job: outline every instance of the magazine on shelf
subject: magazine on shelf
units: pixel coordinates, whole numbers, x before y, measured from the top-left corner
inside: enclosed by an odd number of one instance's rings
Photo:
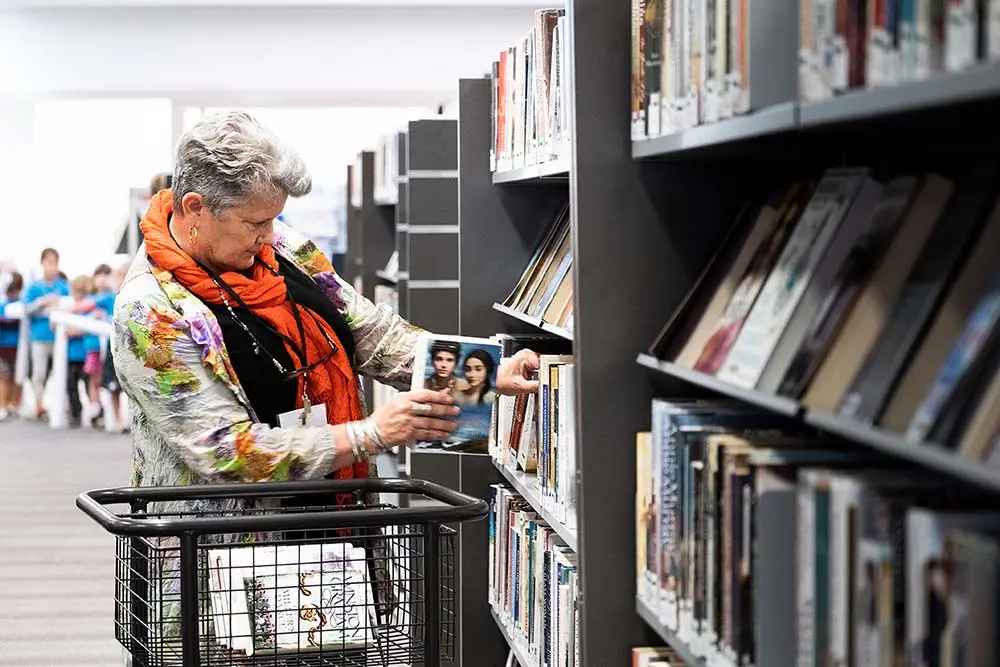
[[[457,418],[458,425],[447,442],[442,443],[446,448],[487,452],[501,349],[500,343],[492,339],[424,334],[418,344],[412,379],[412,390],[428,389],[441,390],[450,388],[456,404],[461,411]]]

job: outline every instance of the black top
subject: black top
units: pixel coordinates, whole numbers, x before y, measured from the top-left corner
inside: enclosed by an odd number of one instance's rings
[[[233,368],[259,420],[274,427],[278,427],[278,415],[295,410],[297,397],[297,380],[284,379],[272,362],[271,357],[279,361],[287,372],[301,366],[297,358],[294,363],[279,335],[261,320],[236,305],[230,297],[230,301],[237,316],[250,330],[265,350],[258,355],[254,354],[252,340],[233,318],[224,304],[207,304],[220,323],[224,343],[228,351]],[[285,278],[286,286],[296,304],[306,307],[331,326],[337,337],[335,341],[342,346],[353,366],[355,340],[346,319],[313,281],[297,267],[279,255],[278,259],[279,273]]]

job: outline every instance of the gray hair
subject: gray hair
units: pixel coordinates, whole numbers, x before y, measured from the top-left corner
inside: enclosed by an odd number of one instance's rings
[[[264,128],[251,116],[243,112],[224,112],[205,117],[181,138],[176,150],[173,180],[173,206],[179,211],[183,197],[189,193],[197,193],[202,196],[213,215],[219,216],[231,207],[244,203],[249,199],[282,195],[300,197],[310,193],[312,185],[311,177],[301,157],[293,150],[283,145],[274,134]]]

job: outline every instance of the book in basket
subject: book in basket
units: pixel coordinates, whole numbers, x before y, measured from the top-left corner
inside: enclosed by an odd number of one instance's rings
[[[374,599],[366,573],[365,550],[343,541],[331,544],[267,545],[214,549],[209,552],[210,595],[216,640],[224,646],[252,657],[256,651],[290,651],[362,648],[374,642],[375,616]]]

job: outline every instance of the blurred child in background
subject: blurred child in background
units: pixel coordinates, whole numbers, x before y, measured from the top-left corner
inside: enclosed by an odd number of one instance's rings
[[[48,316],[50,310],[58,305],[62,297],[70,296],[69,286],[59,270],[59,254],[54,248],[45,248],[41,254],[42,278],[29,286],[24,298],[26,310],[31,315],[31,381],[36,403],[35,417],[42,421],[46,416],[43,403],[44,389],[51,370],[53,350],[55,337]]]
[[[85,365],[87,346],[87,338],[90,334],[79,330],[67,329],[68,344],[67,359],[67,387],[70,417],[69,423],[70,427],[78,427],[81,423],[83,406],[81,401],[79,384],[86,381]],[[89,304],[92,310],[91,287],[91,280],[89,276],[82,275],[73,279],[70,287],[73,300],[73,309],[78,312]]]
[[[4,313],[5,307],[20,300],[23,284],[23,279],[20,273],[10,272],[7,278],[4,293],[0,298],[0,421],[7,419],[11,415],[16,415],[21,401],[21,390],[15,379],[15,367],[18,347],[20,320],[5,317]]]
[[[102,386],[110,393],[114,424],[123,432],[130,430],[129,425],[123,418],[121,407],[121,387],[115,371],[110,347],[104,357],[102,380]],[[129,263],[116,267],[112,274],[110,290],[103,298],[98,298],[98,307],[108,314],[109,319],[113,316],[115,296],[120,289],[130,267]]]
[[[87,391],[91,406],[89,417],[92,427],[98,428],[101,424],[104,416],[104,411],[101,404],[100,395],[103,374],[102,347],[100,336],[88,335],[85,339],[86,356],[84,370],[87,376]],[[92,297],[95,308],[89,312],[95,319],[110,320],[113,308],[114,292],[111,287],[112,273],[111,267],[106,264],[100,264],[95,270],[92,277]]]

